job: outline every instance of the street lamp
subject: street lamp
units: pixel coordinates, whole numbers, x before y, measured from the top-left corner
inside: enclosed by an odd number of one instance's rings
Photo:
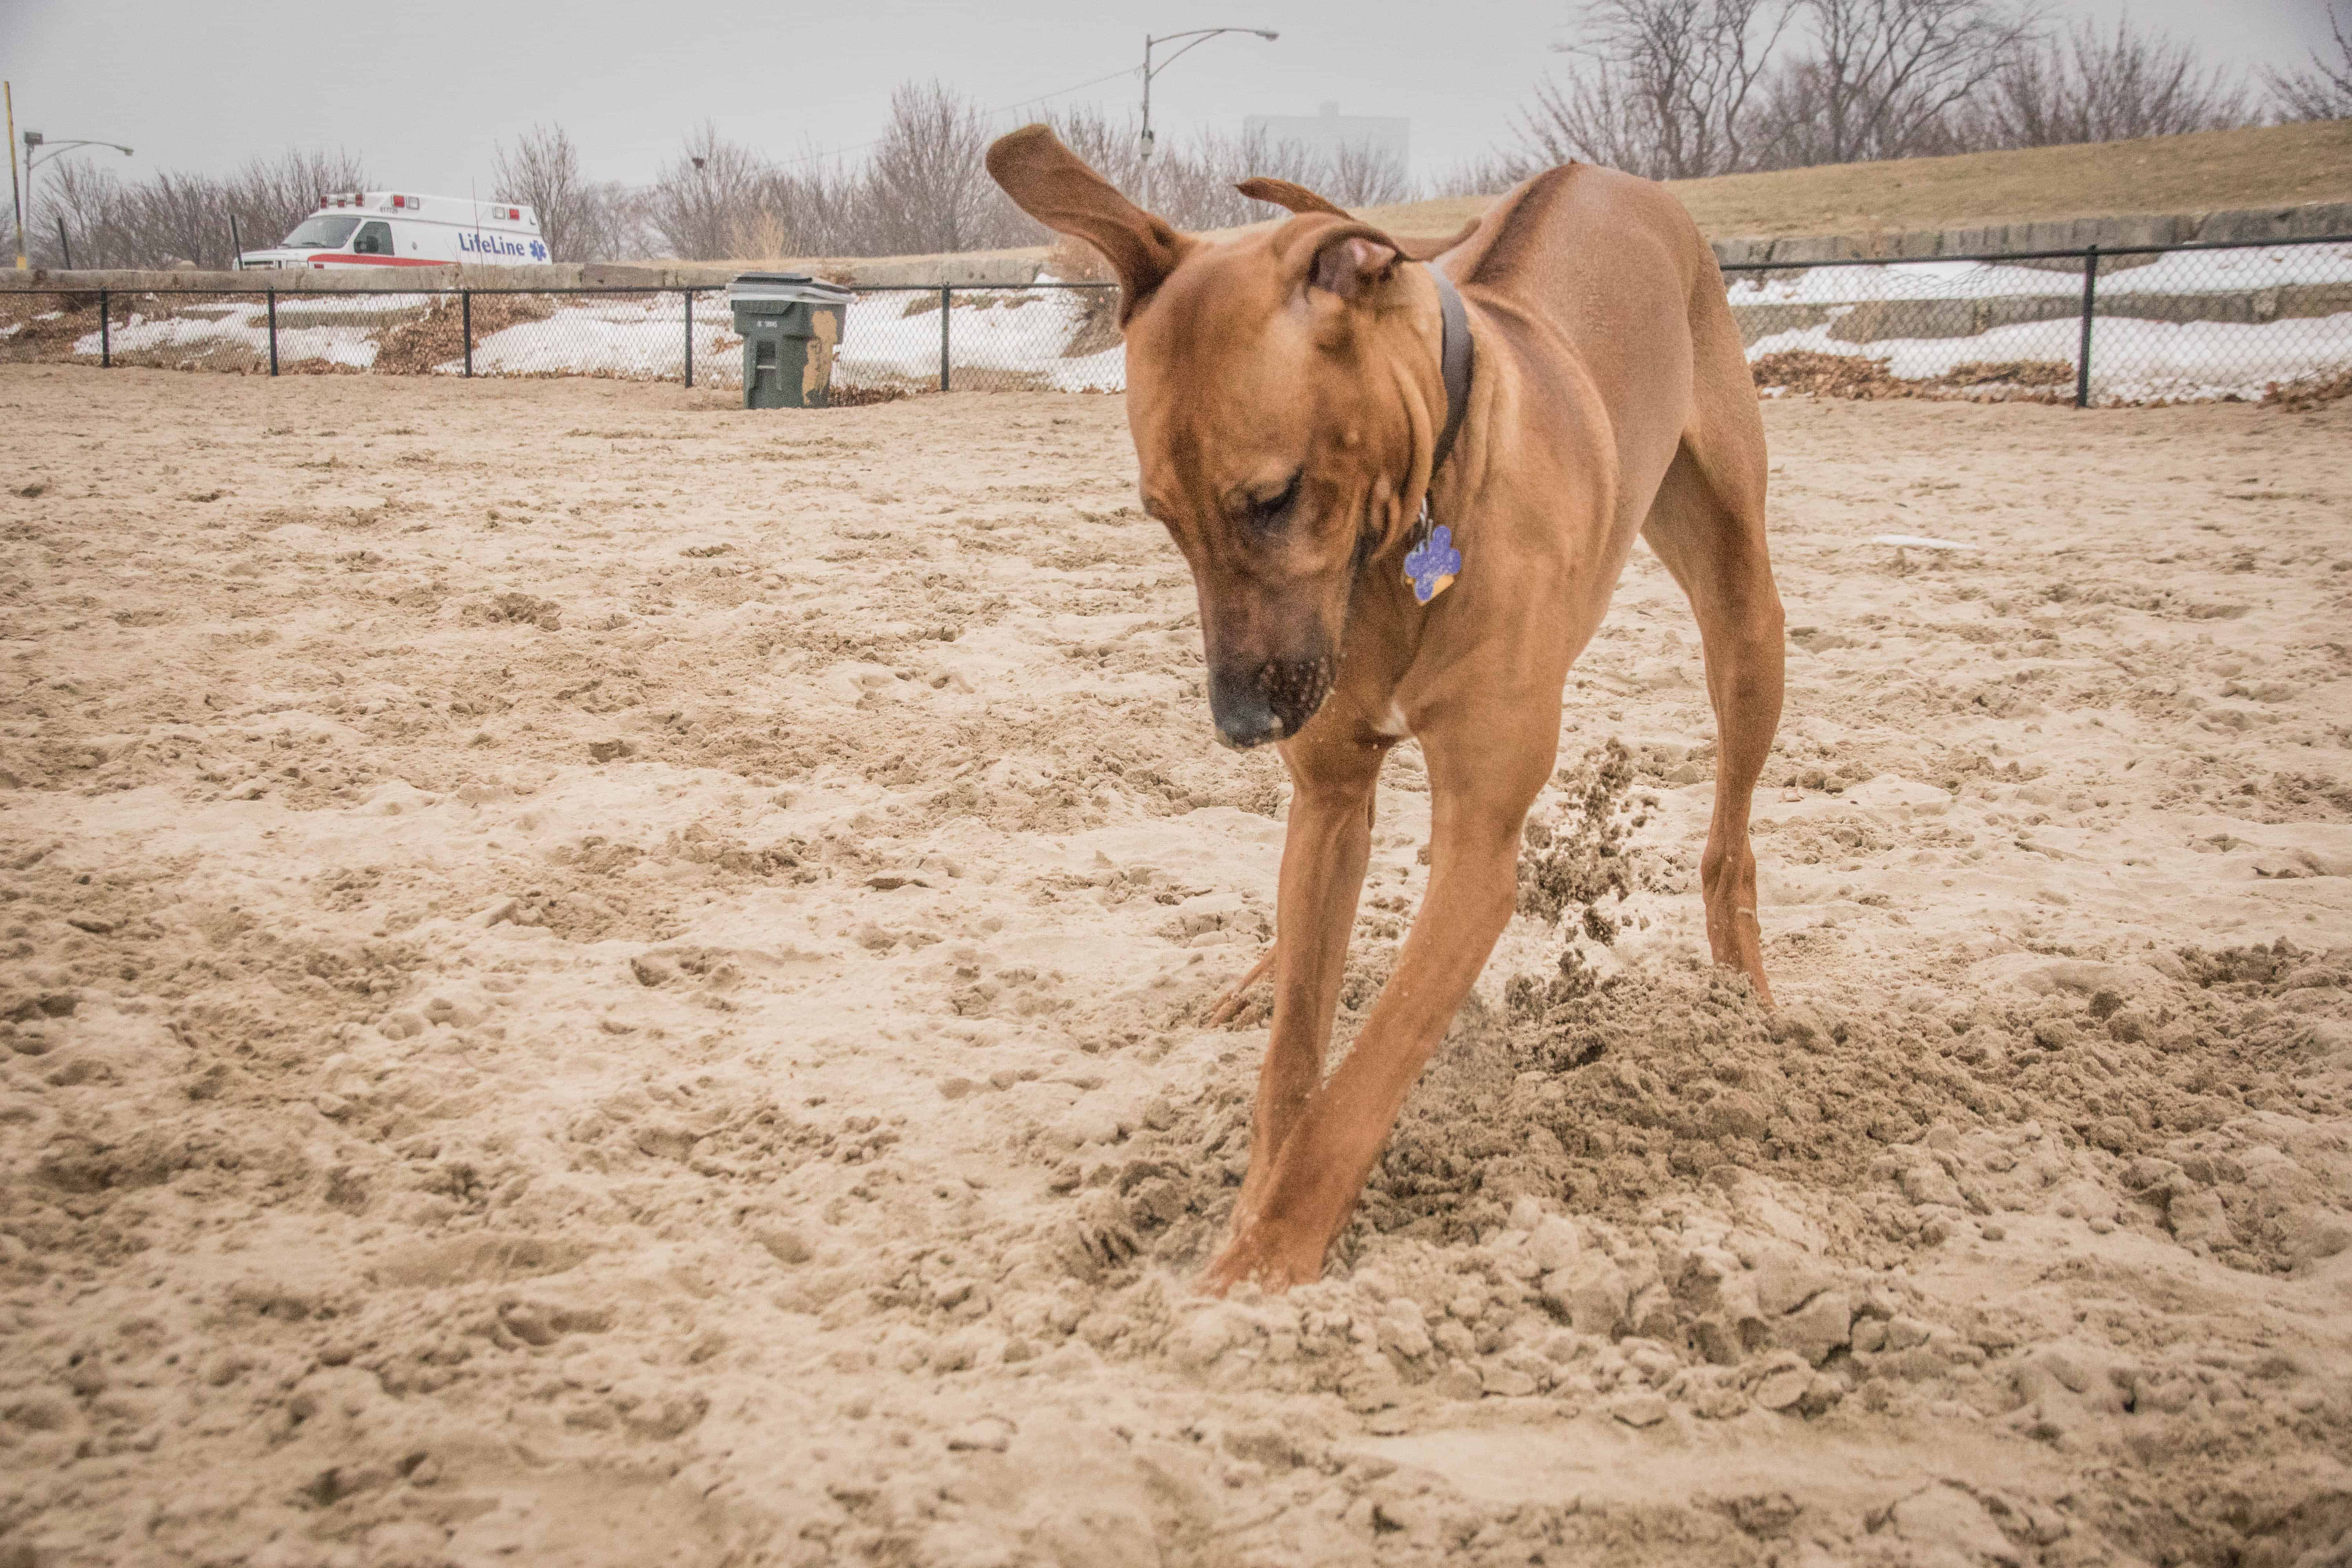
[[[21,270],[26,266],[23,233],[24,210],[32,206],[33,172],[39,163],[73,150],[92,146],[110,147],[128,156],[133,155],[131,146],[98,140],[79,139],[57,142],[48,142],[41,132],[28,129],[21,134],[26,154],[23,193],[16,215],[17,247],[17,267]]]
[[[1141,168],[1139,182],[1139,205],[1150,208],[1150,163],[1156,140],[1150,122],[1150,93],[1153,78],[1200,44],[1224,33],[1247,32],[1271,42],[1279,37],[1276,30],[1233,26],[1198,29],[1154,37],[1147,35],[1143,78],[1141,150]],[[1192,40],[1156,66],[1152,63],[1154,47],[1182,39]]]

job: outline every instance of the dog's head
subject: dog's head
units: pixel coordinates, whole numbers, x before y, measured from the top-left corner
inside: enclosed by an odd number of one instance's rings
[[[1329,692],[1357,574],[1409,526],[1405,499],[1421,494],[1434,434],[1444,419],[1434,285],[1399,262],[1425,258],[1454,241],[1398,241],[1286,182],[1253,180],[1240,189],[1301,215],[1272,231],[1216,244],[1181,234],[1128,201],[1041,125],[1001,138],[988,153],[989,171],[1017,204],[1045,226],[1091,242],[1120,278],[1129,415],[1146,509],[1166,526],[1192,570],[1198,592],[1217,734],[1240,749],[1297,734]]]

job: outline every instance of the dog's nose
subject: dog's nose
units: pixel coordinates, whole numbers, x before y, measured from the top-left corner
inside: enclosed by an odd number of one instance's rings
[[[1244,750],[1297,733],[1315,714],[1330,688],[1332,663],[1322,657],[1269,660],[1250,668],[1212,667],[1211,704],[1220,741],[1232,748]]]
[[[1218,738],[1223,744],[1236,750],[1245,750],[1283,738],[1286,731],[1283,721],[1254,672],[1244,673],[1219,669],[1212,672],[1211,704]]]

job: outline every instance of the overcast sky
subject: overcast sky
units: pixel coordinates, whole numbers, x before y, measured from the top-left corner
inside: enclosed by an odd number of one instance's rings
[[[296,145],[340,146],[362,155],[375,184],[458,195],[487,178],[495,145],[540,121],[567,127],[594,177],[645,181],[701,120],[774,157],[864,142],[878,133],[894,82],[937,76],[1003,115],[1006,128],[1036,116],[1031,100],[1139,64],[1143,34],[1230,23],[1279,29],[1276,43],[1244,36],[1213,39],[1157,79],[1154,118],[1171,133],[1203,124],[1235,132],[1247,113],[1312,113],[1328,100],[1349,112],[1409,116],[1415,171],[1426,174],[1482,153],[1507,136],[1510,112],[1555,58],[1547,47],[1570,37],[1570,4],[1521,0],[1437,5],[1417,0],[1039,0],[985,5],[933,0],[867,0],[822,7],[769,0],[709,0],[687,5],[578,0],[557,5],[496,0],[386,0],[322,7],[311,0],[0,0],[0,72],[14,83],[17,128],[131,143],[123,171],[226,171],[250,155]],[[2189,39],[2216,61],[2294,66],[2327,34],[2326,0],[2130,0],[2137,20]],[[1051,100],[1124,108],[1136,100],[1131,74]],[[2053,0],[2053,16],[2113,18],[2125,0]]]

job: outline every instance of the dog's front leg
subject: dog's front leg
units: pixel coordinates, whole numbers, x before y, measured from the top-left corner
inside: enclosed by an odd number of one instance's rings
[[[1203,1288],[1219,1293],[1247,1279],[1277,1289],[1319,1278],[1328,1247],[1345,1223],[1410,1089],[1480,972],[1515,908],[1517,863],[1525,813],[1549,775],[1556,750],[1557,698],[1499,724],[1493,707],[1422,736],[1433,790],[1432,876],[1428,892],[1391,977],[1345,1062],[1299,1109],[1250,1211],[1236,1213],[1234,1234],[1203,1277]],[[1254,1151],[1253,1181],[1267,1156]]]
[[[1328,742],[1303,737],[1283,748],[1294,787],[1280,872],[1273,1020],[1253,1113],[1250,1165],[1234,1209],[1231,1234],[1240,1236],[1254,1217],[1284,1142],[1321,1080],[1325,1048],[1332,1026],[1356,909],[1369,860],[1372,803],[1386,747],[1347,740]]]

